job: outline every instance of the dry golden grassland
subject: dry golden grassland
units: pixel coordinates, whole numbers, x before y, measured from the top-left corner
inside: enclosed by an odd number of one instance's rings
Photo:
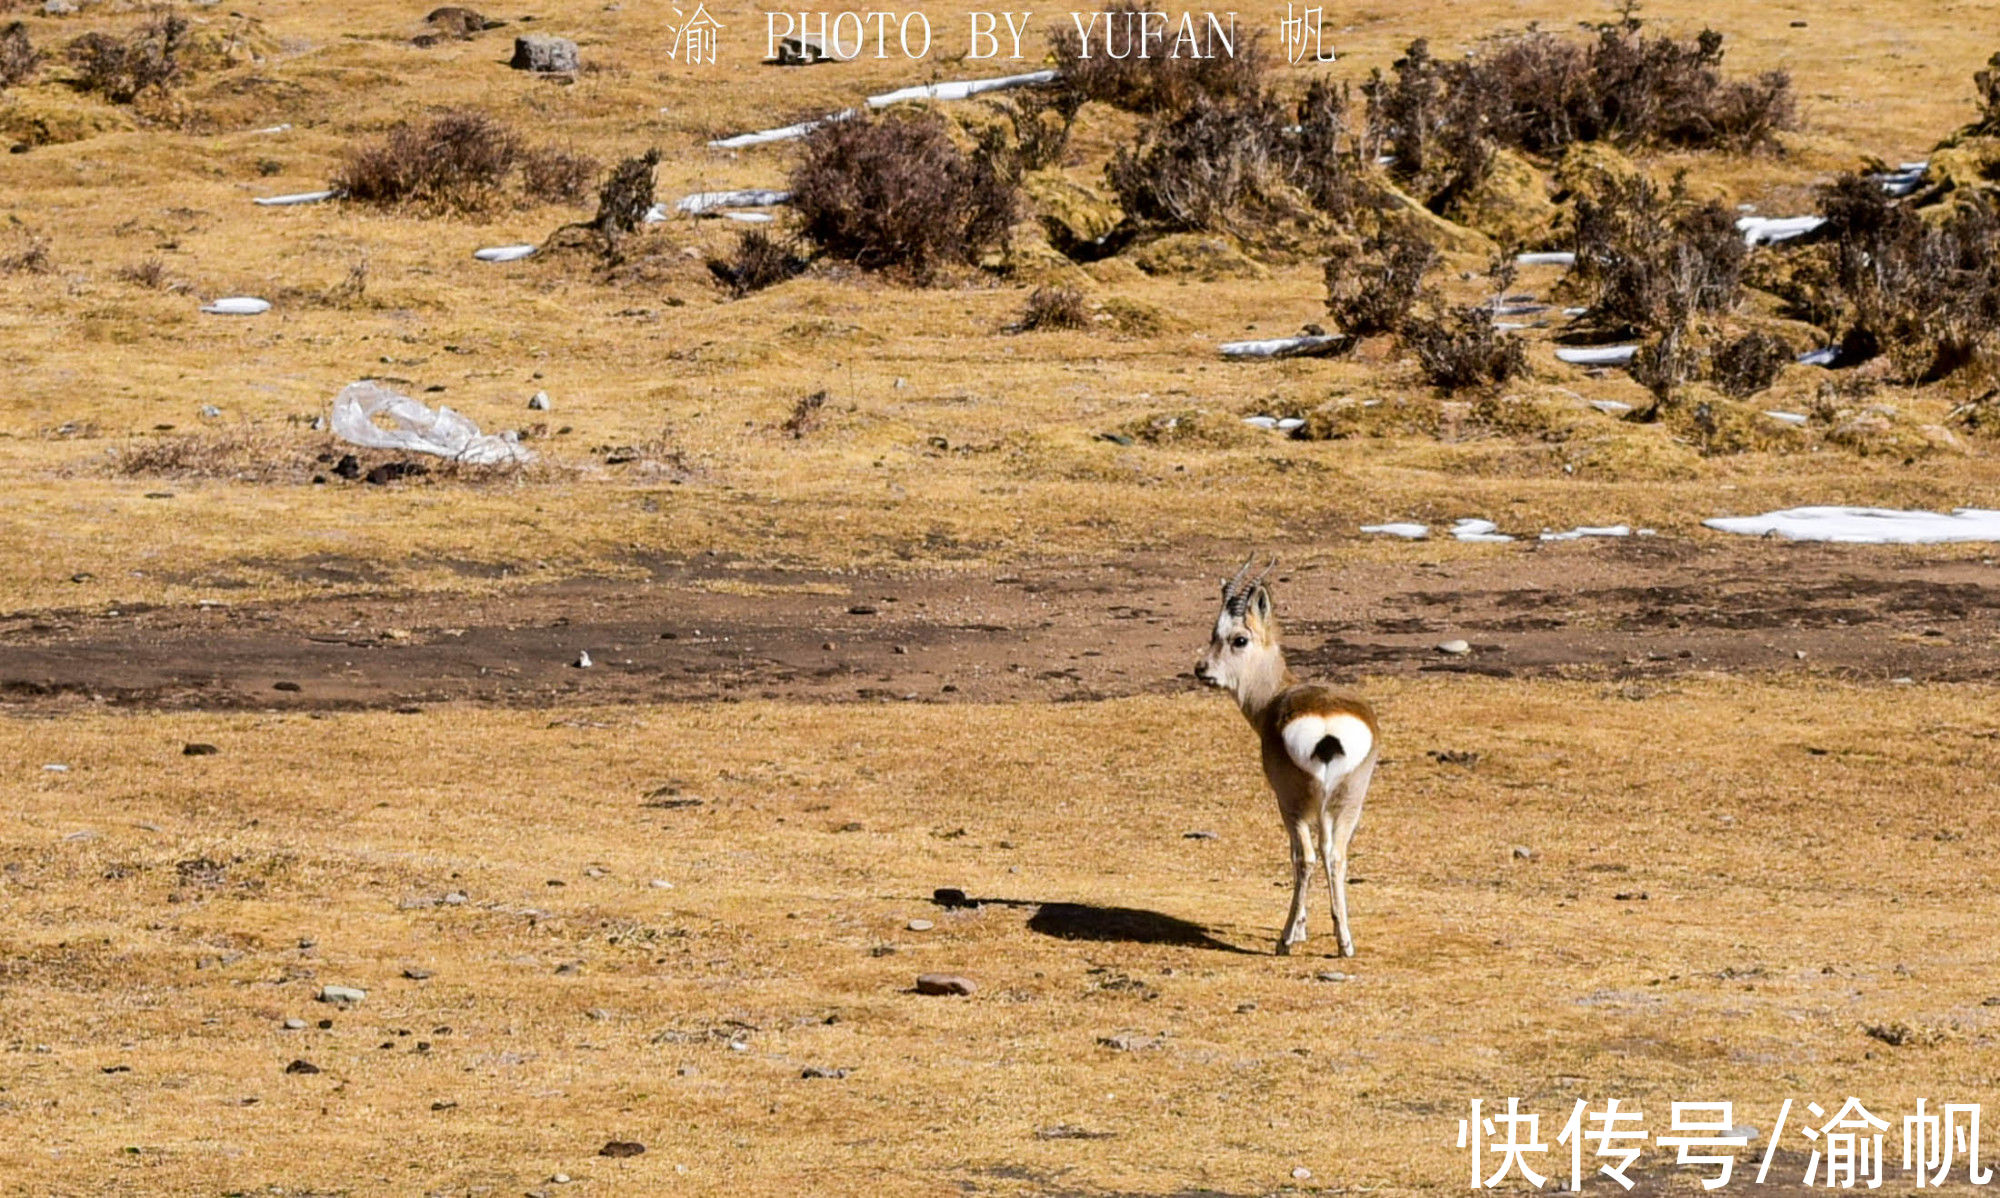
[[[1363,676],[1384,717],[1385,753],[1355,856],[1357,959],[1333,959],[1323,895],[1306,956],[1271,956],[1290,873],[1248,730],[1223,698],[1175,693],[1165,676],[1102,702],[435,704],[417,711],[162,710],[6,691],[0,763],[0,1191],[28,1194],[972,1193],[1085,1195],[1455,1190],[1465,1185],[1455,1126],[1472,1098],[1522,1097],[1551,1139],[1575,1098],[1630,1100],[1662,1131],[1670,1100],[1726,1099],[1767,1132],[1779,1103],[1861,1098],[1880,1115],[1996,1095],[1995,695],[1991,682],[1884,684],[1750,670],[1617,679]],[[841,589],[751,576],[768,565],[933,580],[1074,560],[1186,559],[1191,577],[1258,545],[1328,569],[1492,562],[1527,547],[1367,541],[1360,523],[1487,516],[1517,533],[1621,522],[1712,545],[1701,519],[1808,503],[2000,507],[1992,438],[1939,429],[1974,384],[1880,391],[1906,437],[1864,453],[1814,426],[1762,429],[1746,452],[1703,454],[1679,429],[1606,417],[1587,401],[1647,402],[1631,379],[1563,367],[1532,333],[1531,378],[1499,397],[1442,399],[1377,344],[1346,360],[1224,364],[1216,344],[1326,320],[1317,256],[1277,256],[1213,277],[1146,273],[1128,261],[962,273],[924,290],[833,267],[730,301],[705,269],[735,227],[680,218],[638,233],[615,269],[575,252],[488,266],[474,248],[540,240],[590,207],[511,204],[455,216],[337,203],[268,210],[250,198],[324,187],[348,149],[400,120],[459,105],[608,162],[659,147],[658,195],[784,183],[790,149],[708,150],[707,139],[818,115],[895,86],[1017,69],[953,60],[971,4],[925,4],[940,34],[931,60],[761,67],[760,10],[710,2],[728,32],[713,69],[667,61],[671,4],[553,2],[532,23],[416,49],[428,4],[246,2],[186,14],[239,55],[139,112],[73,94],[58,69],[0,96],[6,141],[37,122],[69,133],[0,160],[0,260],[45,243],[46,257],[0,272],[0,658],[46,631],[221,598],[244,609],[336,594],[372,636],[402,594],[520,600],[713,552],[746,576],[689,584],[720,596]],[[1805,117],[1779,156],[1651,155],[1647,168],[1771,215],[1808,211],[1814,184],[1865,159],[1914,160],[1972,116],[1970,76],[1999,45],[1988,3],[1656,3],[1642,11],[1655,29],[1726,33],[1729,71],[1791,70]],[[386,486],[314,481],[345,448],[311,425],[343,384],[370,375],[524,438],[540,460],[519,472],[448,469]],[[1421,34],[1450,56],[1497,32],[1603,18],[1570,4],[1427,1],[1331,11],[1341,79],[1360,80]],[[1053,279],[1120,317],[1075,332],[1011,333],[1032,289]],[[529,29],[577,38],[589,70],[564,83],[506,69],[511,36]],[[12,4],[39,47],[140,22],[142,8],[104,0],[67,17]],[[1068,169],[1088,180],[1136,123],[1088,109]],[[1242,425],[1252,413],[1317,414],[1351,436],[1289,441]],[[1792,366],[1759,406],[1810,408],[1825,372]],[[1974,546],[1868,559],[1876,575],[1990,552]],[[198,315],[199,301],[247,293],[276,305],[251,320]],[[928,970],[973,978],[970,998],[912,994]],[[1650,1151],[1644,1192],[1694,1187]],[[802,395],[831,395],[803,436],[783,428]],[[1483,262],[1452,260],[1452,288],[1483,295]],[[354,1007],[315,1001],[324,984],[365,988]],[[1534,558],[1555,581],[1589,546]],[[940,886],[986,901],[974,910],[933,905]],[[1206,625],[1158,630],[1193,654]],[[1275,30],[1281,6],[1257,5],[1242,20]]]
[[[93,714],[0,727],[8,761],[72,766],[16,787],[6,822],[6,1175],[33,1192],[523,1192],[561,1171],[601,1192],[1161,1193],[1341,1189],[1436,1192],[1463,1185],[1454,1127],[1470,1098],[1518,1095],[1554,1128],[1575,1098],[1625,1097],[1654,1117],[1672,1100],[1733,1099],[1741,1121],[1768,1130],[1779,1102],[1864,1097],[1877,1112],[1991,1093],[1994,979],[1991,778],[2000,761],[1990,687],[1891,689],[1700,678],[1635,695],[1596,684],[1431,681],[1375,687],[1392,738],[1354,862],[1359,958],[1332,959],[1323,901],[1304,957],[1273,958],[1284,853],[1241,725],[1217,698],[1008,707],[737,706],[311,717]],[[1034,930],[1042,902],[1134,909],[1119,940],[1068,940]],[[961,972],[981,986],[969,1000],[909,993],[920,971]],[[1901,1022],[1937,1043],[1890,1048],[1863,1028]],[[312,1001],[326,982],[369,991],[352,1010]],[[988,904],[941,911],[929,895],[948,885]],[[609,1139],[644,1142],[642,1157],[596,1158]],[[693,806],[648,807],[662,786]],[[221,753],[182,757],[197,736]]]

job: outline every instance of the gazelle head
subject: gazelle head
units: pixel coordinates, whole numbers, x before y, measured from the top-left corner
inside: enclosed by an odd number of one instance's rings
[[[1242,695],[1248,682],[1283,674],[1283,661],[1270,596],[1262,580],[1275,565],[1275,558],[1253,577],[1250,573],[1254,558],[1222,586],[1222,603],[1209,645],[1196,664],[1194,674],[1201,682]]]

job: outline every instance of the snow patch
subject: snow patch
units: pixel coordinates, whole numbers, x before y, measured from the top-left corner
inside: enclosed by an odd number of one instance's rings
[[[1955,542],[2000,542],[2000,510],[1960,508],[1949,514],[1923,511],[1841,506],[1808,506],[1778,511],[1759,516],[1719,518],[1703,521],[1706,527],[1740,535],[1775,536],[1790,540],[1862,544],[1933,544]]]

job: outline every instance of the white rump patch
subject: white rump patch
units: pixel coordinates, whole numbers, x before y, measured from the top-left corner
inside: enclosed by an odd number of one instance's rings
[[[1373,735],[1365,722],[1353,715],[1337,714],[1330,716],[1307,715],[1294,718],[1283,727],[1282,736],[1288,755],[1301,770],[1320,780],[1329,791],[1366,758],[1373,747]],[[1313,755],[1327,736],[1337,738],[1341,751],[1328,761],[1321,761]]]

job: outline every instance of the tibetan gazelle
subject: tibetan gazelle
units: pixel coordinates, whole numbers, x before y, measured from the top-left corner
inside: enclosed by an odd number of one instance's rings
[[[1296,679],[1285,662],[1264,579],[1276,559],[1252,578],[1249,564],[1223,585],[1222,605],[1209,646],[1194,669],[1198,680],[1231,692],[1262,742],[1262,764],[1290,838],[1294,885],[1290,911],[1276,949],[1282,955],[1306,939],[1309,876],[1317,855],[1324,862],[1341,954],[1355,955],[1346,901],[1347,853],[1377,761],[1378,731],[1375,715],[1365,701]]]

